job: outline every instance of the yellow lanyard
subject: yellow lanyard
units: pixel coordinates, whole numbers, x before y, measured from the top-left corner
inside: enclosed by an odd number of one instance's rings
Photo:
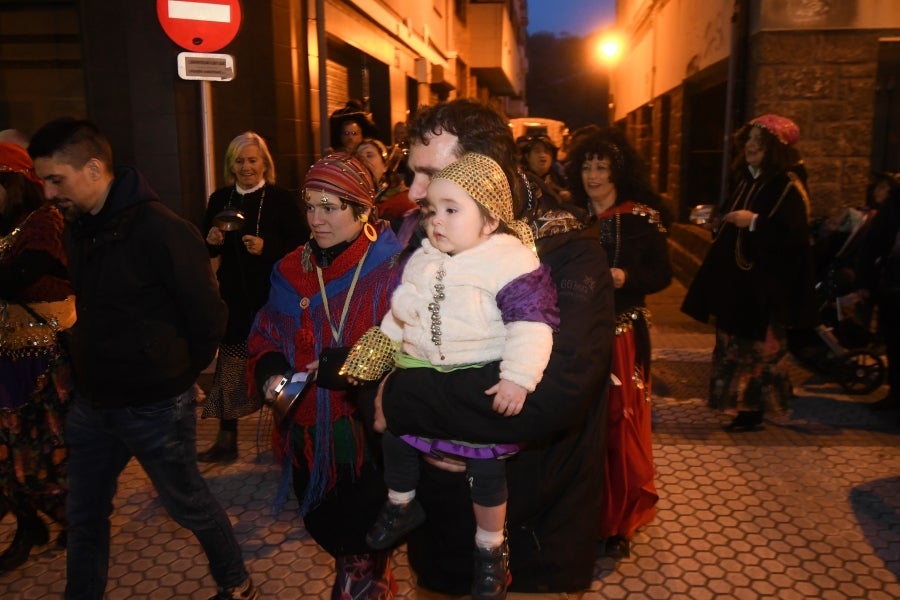
[[[317,265],[316,270],[325,313],[335,341],[340,345],[342,332],[344,327],[351,300],[366,257],[371,247],[370,244],[359,262],[351,283],[343,308],[340,321],[340,326],[336,329],[332,321],[321,268]]]

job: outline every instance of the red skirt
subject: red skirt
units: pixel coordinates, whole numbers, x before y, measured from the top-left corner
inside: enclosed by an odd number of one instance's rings
[[[637,529],[654,519],[658,497],[653,480],[654,474],[651,421],[651,389],[649,377],[649,364],[643,365],[636,362],[635,330],[631,328],[615,336],[612,357],[612,373],[619,381],[611,382],[609,396],[609,415],[605,478],[599,533],[600,540],[617,535],[630,540]]]

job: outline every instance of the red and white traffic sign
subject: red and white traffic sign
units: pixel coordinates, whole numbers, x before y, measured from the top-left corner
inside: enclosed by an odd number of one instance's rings
[[[242,13],[239,0],[209,0],[203,1],[181,0],[157,0],[157,15],[163,29],[170,39],[182,48],[197,52],[214,52],[224,47],[234,39],[240,26]]]

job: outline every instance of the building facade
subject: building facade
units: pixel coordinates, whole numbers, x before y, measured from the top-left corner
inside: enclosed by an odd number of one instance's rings
[[[793,119],[802,130],[798,148],[808,169],[813,217],[834,214],[844,207],[864,204],[865,188],[873,171],[900,171],[900,3],[893,0],[618,0],[617,27],[627,40],[625,52],[612,75],[614,121],[624,127],[651,167],[654,183],[683,221],[694,204],[717,204],[725,190],[723,182],[731,152],[730,135],[751,117],[772,111]]]
[[[419,106],[457,97],[474,97],[490,104],[509,117],[524,115],[526,0],[243,0],[240,27],[236,39],[218,52],[233,56],[235,77],[230,81],[182,80],[175,65],[182,49],[165,35],[157,14],[158,2],[123,0],[0,0],[0,129],[15,128],[29,135],[46,120],[67,114],[94,120],[110,136],[117,161],[139,165],[167,204],[195,222],[200,222],[209,190],[223,184],[222,162],[226,145],[237,134],[253,129],[267,139],[275,160],[279,184],[295,190],[300,184],[307,168],[327,148],[328,115],[352,98],[364,101],[383,141],[390,144],[393,124],[405,120]]]

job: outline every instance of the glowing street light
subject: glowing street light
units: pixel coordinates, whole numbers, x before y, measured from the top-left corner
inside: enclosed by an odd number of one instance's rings
[[[600,37],[596,47],[596,51],[598,56],[603,64],[610,68],[614,66],[622,56],[624,44],[621,36],[614,32],[607,32]]]
[[[607,81],[607,99],[608,103],[607,116],[607,122],[611,123],[615,108],[615,103],[613,94],[611,90],[612,71],[621,58],[624,51],[624,40],[621,35],[612,30],[608,30],[600,35],[596,43],[595,49],[596,55],[606,69]]]

